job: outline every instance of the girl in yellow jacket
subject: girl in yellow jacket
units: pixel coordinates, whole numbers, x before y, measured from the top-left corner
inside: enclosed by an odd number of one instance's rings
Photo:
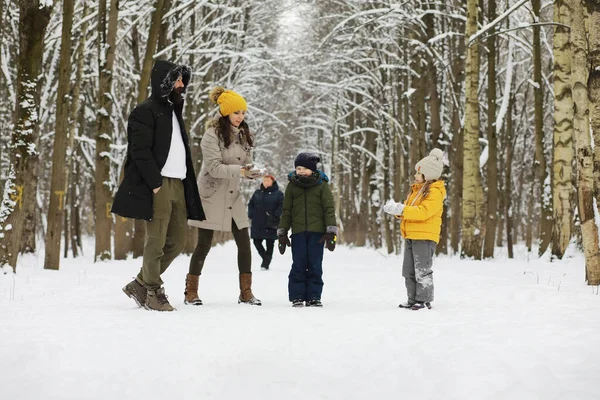
[[[406,242],[402,272],[406,286],[408,298],[407,303],[403,303],[398,307],[418,310],[426,307],[430,310],[434,292],[432,269],[432,263],[436,245],[439,241],[442,221],[443,201],[447,194],[443,182],[439,180],[443,169],[443,152],[439,149],[433,149],[428,156],[419,161],[416,165],[415,182],[405,202],[400,204],[390,199],[384,206],[384,212],[394,215],[401,220],[400,230]]]

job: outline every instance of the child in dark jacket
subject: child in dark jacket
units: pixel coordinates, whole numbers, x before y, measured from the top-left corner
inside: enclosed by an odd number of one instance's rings
[[[248,205],[248,216],[251,221],[251,236],[255,247],[263,261],[260,267],[264,270],[268,270],[272,259],[274,243],[277,238],[277,232],[278,226],[282,212],[284,194],[279,189],[278,184],[273,175],[264,175],[262,184],[259,189],[255,191]],[[263,246],[263,241],[266,241],[266,250]]]
[[[280,253],[284,254],[286,247],[292,247],[293,264],[289,275],[288,286],[289,299],[294,307],[302,307],[306,301],[306,306],[313,307],[322,307],[321,298],[323,285],[322,274],[322,266],[324,243],[331,252],[335,249],[338,231],[336,220],[333,196],[328,184],[329,178],[321,171],[317,170],[317,163],[321,161],[317,155],[310,153],[299,153],[294,163],[295,171],[288,175],[289,182],[285,192],[282,215],[278,231],[278,246]],[[287,233],[292,228],[291,243]]]

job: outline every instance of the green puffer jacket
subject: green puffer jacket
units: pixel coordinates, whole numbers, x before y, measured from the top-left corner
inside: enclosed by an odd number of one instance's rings
[[[329,178],[322,172],[317,170],[311,176],[305,177],[297,175],[293,172],[288,175],[289,184],[288,184],[285,192],[282,215],[279,226],[279,232],[283,231],[287,232],[291,227],[293,234],[305,231],[314,232],[322,232],[333,231],[337,232],[335,210],[333,196],[330,188],[328,184]]]

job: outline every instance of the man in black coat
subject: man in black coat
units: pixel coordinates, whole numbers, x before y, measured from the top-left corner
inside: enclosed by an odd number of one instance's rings
[[[144,244],[143,265],[137,277],[122,289],[127,295],[134,299],[139,306],[158,311],[174,311],[166,297],[160,276],[183,249],[186,242],[187,218],[200,221],[205,219],[196,181],[188,138],[182,118],[183,97],[191,77],[190,68],[159,59],[154,65],[151,76],[152,95],[130,113],[127,131],[128,145],[123,178],[113,203],[112,212],[123,217],[145,220],[146,234]]]

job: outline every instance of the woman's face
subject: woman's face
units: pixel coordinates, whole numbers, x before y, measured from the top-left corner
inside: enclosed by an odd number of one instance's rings
[[[312,170],[309,169],[301,166],[297,166],[295,169],[296,174],[302,176],[308,176],[312,175]]]
[[[273,184],[273,182],[271,178],[267,177],[263,177],[263,186],[266,188],[268,188],[272,186]]]
[[[423,183],[425,182],[423,174],[417,172],[414,176],[415,180],[415,183]]]
[[[239,110],[232,113],[228,116],[231,125],[232,125],[237,128],[243,121],[244,120],[246,111],[242,110]]]

